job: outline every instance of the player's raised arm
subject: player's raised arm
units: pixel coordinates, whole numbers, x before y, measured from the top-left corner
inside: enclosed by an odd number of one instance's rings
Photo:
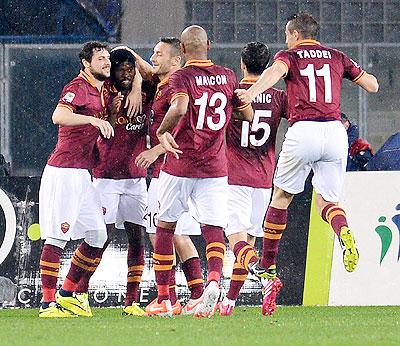
[[[248,89],[239,89],[235,90],[236,93],[240,100],[245,103],[251,103],[254,98],[261,93],[275,85],[279,80],[287,74],[288,70],[287,65],[280,61],[276,61],[273,65],[265,70],[261,75],[257,82]]]
[[[364,72],[362,76],[355,82],[357,84],[367,91],[367,92],[374,93],[378,92],[379,88],[379,84],[376,77],[373,75],[366,72]]]

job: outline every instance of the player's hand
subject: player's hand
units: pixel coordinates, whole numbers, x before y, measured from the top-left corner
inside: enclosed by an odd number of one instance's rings
[[[104,137],[108,139],[114,136],[114,129],[110,123],[108,121],[100,119],[93,117],[91,117],[90,122],[91,125],[99,129],[101,133]]]
[[[141,167],[147,169],[152,163],[156,161],[159,155],[153,150],[151,149],[144,151],[138,155],[135,159],[135,163],[137,167]]]
[[[133,116],[143,113],[142,112],[142,96],[141,89],[132,89],[132,90],[127,96],[124,108],[128,108],[127,111],[127,115],[130,120]]]
[[[251,94],[245,89],[237,89],[234,91],[241,102],[247,104],[251,103],[253,98]]]
[[[113,98],[111,106],[111,117],[110,121],[113,126],[116,122],[117,116],[121,107],[124,96],[121,92],[117,92],[119,93]]]
[[[168,152],[172,153],[175,157],[175,158],[179,159],[179,154],[182,154],[182,151],[178,149],[179,147],[172,135],[168,132],[166,132],[159,136],[158,137],[160,143],[164,149]]]

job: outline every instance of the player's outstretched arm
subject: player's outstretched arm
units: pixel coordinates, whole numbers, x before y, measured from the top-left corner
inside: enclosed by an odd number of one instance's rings
[[[357,84],[367,91],[367,92],[374,93],[378,92],[379,88],[379,84],[376,77],[373,75],[366,72],[364,72],[364,74],[356,81],[356,85]]]
[[[275,85],[279,80],[287,74],[288,70],[287,65],[280,61],[276,61],[273,65],[265,70],[255,84],[253,84],[248,90],[242,89],[238,89],[234,91],[243,103],[251,103],[254,98],[261,93]]]
[[[127,96],[124,108],[128,108],[127,111],[127,115],[130,119],[134,116],[142,113],[142,91],[141,87],[143,78],[136,68],[136,71],[134,79],[132,83],[132,88],[130,92]]]
[[[147,169],[152,163],[156,161],[158,157],[166,152],[162,145],[160,144],[159,144],[154,147],[141,153],[135,158],[135,162],[136,166],[141,167]]]
[[[62,106],[58,105],[52,115],[53,123],[58,125],[65,126],[75,126],[86,125],[90,124],[98,128],[104,137],[107,138],[114,136],[114,130],[110,123],[107,121],[90,116],[74,113],[67,107]]]

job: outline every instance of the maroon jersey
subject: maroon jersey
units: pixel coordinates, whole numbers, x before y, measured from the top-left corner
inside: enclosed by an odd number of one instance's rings
[[[197,178],[203,178],[227,176],[227,160],[224,140],[226,127],[230,120],[233,108],[242,109],[251,105],[241,103],[233,92],[237,86],[237,80],[233,71],[227,68],[213,64],[210,60],[191,60],[186,63],[184,68],[174,73],[170,78],[169,83],[172,93],[171,103],[175,97],[185,95],[189,97],[188,112],[182,117],[172,133],[179,147],[183,152],[178,159],[167,153],[162,170],[174,176]]]
[[[340,51],[320,45],[320,43],[314,40],[302,40],[292,49],[278,52],[274,58],[275,62],[284,63],[288,68],[288,72],[285,78],[288,100],[288,119],[290,124],[303,120],[322,121],[340,120],[340,103],[341,87],[343,78],[351,79],[354,83],[362,76],[364,72],[359,65]]]
[[[118,179],[124,179],[145,177],[147,173],[145,169],[135,166],[134,161],[137,155],[146,150],[147,119],[150,112],[151,99],[152,99],[151,91],[144,82],[142,87],[143,113],[135,116],[130,120],[127,116],[127,108],[122,108],[125,103],[125,98],[122,102],[122,105],[115,119],[114,132],[114,137],[107,139],[99,137],[97,141],[97,146],[99,150],[99,159],[93,170],[93,175],[95,178]],[[114,97],[118,94],[118,90],[108,82],[106,86],[110,90],[109,109]]]
[[[149,130],[151,145],[153,147],[160,143],[156,135],[156,132],[169,108],[172,94],[171,89],[168,82],[169,78],[163,80],[158,83],[152,107],[151,117],[150,122],[150,132]],[[164,155],[161,155],[153,164],[153,172],[152,176],[155,178],[159,178],[159,172],[164,160]]]
[[[97,154],[96,141],[100,133],[99,129],[89,124],[88,125],[72,126],[59,126],[58,136],[58,140],[55,148],[50,155],[47,163],[52,166],[70,168],[77,168],[90,169],[94,166]],[[79,75],[63,88],[57,107],[65,107],[69,109],[74,113],[105,119],[107,119],[107,112],[106,108],[107,98],[107,93],[104,87],[100,93],[90,76],[82,70]]]
[[[276,161],[275,150],[276,135],[281,118],[286,116],[287,100],[285,92],[274,88],[270,88],[255,98],[252,103],[254,110],[254,118],[252,122],[232,119],[228,127],[226,139],[227,145],[228,169],[228,183],[232,185],[247,186],[257,188],[271,188]],[[243,89],[247,89],[258,80],[248,78],[242,80],[239,87]]]

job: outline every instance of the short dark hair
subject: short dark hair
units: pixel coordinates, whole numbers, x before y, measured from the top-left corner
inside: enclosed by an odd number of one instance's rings
[[[259,42],[250,42],[242,49],[241,53],[241,57],[243,62],[246,67],[248,72],[254,74],[261,75],[262,73],[268,65],[270,58],[271,54],[268,46],[263,43]]]
[[[177,55],[181,56],[181,42],[179,38],[175,37],[161,37],[159,41],[167,44],[170,45],[172,50],[171,52],[177,56]]]
[[[100,51],[104,49],[109,51],[109,48],[107,44],[99,41],[89,41],[84,44],[79,54],[80,64],[81,62],[81,67],[84,68],[84,64],[83,66],[82,60],[87,60],[85,61],[91,62],[93,55],[95,51]]]
[[[301,34],[304,39],[316,39],[318,36],[320,27],[318,23],[310,13],[306,12],[298,12],[300,13],[290,16],[287,21],[289,24],[288,29],[291,33],[295,30]]]
[[[111,80],[115,83],[115,71],[117,67],[126,62],[131,63],[134,69],[136,66],[136,59],[130,48],[126,46],[119,46],[114,48],[113,48],[110,53],[110,57],[111,67],[110,76]]]

